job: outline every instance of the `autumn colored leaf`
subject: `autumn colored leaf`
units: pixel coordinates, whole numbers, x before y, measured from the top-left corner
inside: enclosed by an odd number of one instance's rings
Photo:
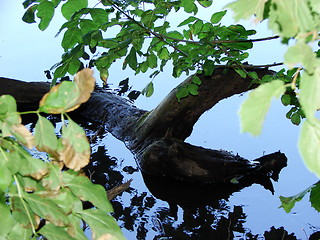
[[[73,121],[69,118],[68,126],[64,126],[62,130],[62,135],[61,139],[63,147],[60,153],[60,158],[68,168],[78,171],[89,163],[90,155],[91,151],[90,150],[90,146],[83,129]]]
[[[95,79],[93,76],[93,70],[89,69],[90,68],[85,68],[77,73],[75,76],[74,80],[78,87],[80,91],[80,96],[78,100],[78,103],[83,103],[89,100],[91,93],[94,89],[95,85]]]

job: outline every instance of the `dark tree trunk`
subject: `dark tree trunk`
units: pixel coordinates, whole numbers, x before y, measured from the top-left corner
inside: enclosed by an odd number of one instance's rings
[[[280,171],[286,164],[286,156],[279,152],[264,156],[257,161],[253,162],[227,152],[208,149],[191,145],[183,142],[191,133],[194,125],[202,114],[221,100],[236,94],[245,92],[255,87],[249,78],[242,78],[232,69],[217,68],[211,77],[199,75],[202,83],[199,87],[197,96],[190,95],[178,102],[176,96],[177,91],[181,86],[191,83],[192,77],[187,79],[169,93],[167,97],[153,110],[149,112],[135,107],[130,102],[119,96],[102,89],[98,89],[92,93],[91,98],[75,112],[90,121],[102,123],[110,133],[123,142],[135,155],[138,165],[143,172],[156,176],[165,176],[178,180],[207,183],[219,183],[245,179],[252,175],[257,179],[272,177],[276,181]],[[1,89],[0,94],[12,94],[16,99],[20,110],[26,110],[37,109],[37,104],[41,98],[49,89],[49,83],[27,83],[5,78],[0,78]],[[259,77],[274,72],[263,68],[254,68]],[[268,183],[264,186],[272,191],[272,184]]]

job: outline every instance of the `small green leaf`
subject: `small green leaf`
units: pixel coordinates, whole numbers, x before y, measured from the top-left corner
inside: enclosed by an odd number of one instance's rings
[[[204,7],[206,8],[211,6],[213,1],[211,0],[198,0],[198,3]]]
[[[41,20],[39,24],[39,29],[43,31],[44,30],[47,28],[54,14],[54,4],[51,2],[47,0],[42,0],[44,1],[41,1],[37,8],[38,13],[37,14],[37,18],[38,16]]]
[[[35,143],[38,150],[41,151],[46,152],[53,156],[57,156],[58,155],[56,151],[58,146],[58,141],[55,132],[55,130],[51,122],[45,118],[39,115],[38,117],[39,117],[37,122],[35,126]]]
[[[167,48],[165,47],[161,48],[161,49],[158,55],[159,57],[159,59],[164,60],[169,60],[170,58],[170,54]]]
[[[179,103],[183,97],[184,98],[188,96],[189,94],[188,88],[185,86],[181,86],[183,87],[178,88],[178,90],[176,94],[176,96]]]
[[[83,8],[86,8],[88,5],[88,0],[68,0],[63,6],[62,4],[61,11],[63,16],[68,20],[70,20],[71,17],[74,13]]]
[[[192,82],[196,84],[196,85],[200,85],[202,82],[198,76],[194,75],[193,74],[192,81]]]
[[[35,9],[37,9],[33,6],[29,8],[28,8],[24,14],[22,18],[23,21],[27,23],[33,23],[37,22],[35,20]]]
[[[320,200],[319,202],[320,198],[320,182],[319,182],[315,184],[311,190],[310,194],[310,198],[311,206],[319,212],[320,212]]]
[[[153,82],[149,82],[147,86],[143,89],[141,93],[147,97],[151,97],[153,95],[154,91],[154,89]]]
[[[17,107],[15,99],[10,95],[4,95],[0,96],[0,121],[2,117],[1,115],[2,115],[8,112],[15,112],[17,111]]]
[[[191,16],[189,17],[180,23],[178,26],[179,27],[186,25],[199,19],[193,16]]]
[[[227,10],[222,11],[218,12],[217,12],[212,15],[210,21],[212,22],[210,23],[216,24],[220,22],[223,17],[224,17],[227,12]]]
[[[130,65],[131,69],[136,70],[137,66],[137,55],[136,51],[134,47],[132,47],[130,51],[130,52],[125,59],[123,66],[123,69],[125,69],[126,65],[129,64],[129,67]]]
[[[242,78],[246,78],[247,76],[246,72],[242,69],[240,68],[235,68],[235,70]]]
[[[188,84],[187,88],[189,93],[192,95],[196,96],[197,94],[198,96],[198,86],[195,84]]]
[[[239,113],[241,125],[241,132],[248,132],[255,136],[259,135],[262,130],[264,120],[267,112],[270,106],[271,101],[273,97],[278,97],[285,92],[284,82],[280,80],[274,80],[274,81],[267,83],[261,85],[250,93],[248,99],[243,102],[240,109]]]

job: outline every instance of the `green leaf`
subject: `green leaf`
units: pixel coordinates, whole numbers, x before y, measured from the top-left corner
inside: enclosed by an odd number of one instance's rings
[[[198,76],[194,75],[192,77],[192,82],[196,84],[196,85],[200,85],[202,82]]]
[[[109,14],[106,10],[99,8],[92,8],[94,9],[90,9],[90,14],[92,19],[96,24],[100,25],[104,24],[108,22],[108,18]]]
[[[47,164],[41,160],[33,157],[27,152],[25,151],[20,151],[19,153],[20,157],[19,158],[21,162],[20,164],[19,173],[24,176],[29,176],[37,180],[40,180],[43,176],[47,174],[49,170]]]
[[[39,117],[37,122],[35,126],[35,135],[34,133],[36,147],[39,151],[46,152],[52,156],[56,156],[58,155],[57,151],[58,145],[58,140],[55,133],[55,130],[51,122],[45,118],[39,115],[38,117]]]
[[[319,212],[320,212],[320,184],[319,182],[315,184],[311,190],[310,194],[310,198],[311,206]]]
[[[63,175],[63,181],[65,186],[69,188],[71,192],[83,201],[89,201],[96,207],[107,212],[113,212],[113,209],[107,197],[107,194],[105,190],[102,186],[97,184],[93,184],[87,177],[81,176],[75,176],[71,174],[68,173],[70,172],[64,172]]]
[[[41,20],[39,24],[39,29],[43,31],[44,30],[46,29],[51,21],[54,14],[54,4],[51,2],[47,0],[44,0],[38,5],[37,10],[38,11],[37,15]]]
[[[313,185],[310,187],[298,194],[290,197],[285,197],[281,196],[279,197],[281,201],[281,207],[288,213],[289,213],[298,201],[302,200],[305,195],[310,191],[313,186]]]
[[[261,85],[250,93],[248,99],[244,101],[240,108],[239,114],[240,118],[241,126],[241,132],[248,132],[255,136],[259,135],[262,130],[264,120],[267,112],[270,106],[271,101],[273,97],[278,97],[282,95],[285,91],[284,83],[280,80],[274,80],[274,81],[267,83]]]
[[[263,19],[264,9],[266,1],[256,0],[239,0],[231,3],[226,6],[226,8],[229,8],[234,11],[234,17],[235,21],[239,21],[241,19],[248,19],[252,17],[255,14],[258,21],[262,21]]]
[[[306,165],[310,171],[314,173],[319,177],[320,177],[320,151],[319,147],[320,141],[320,123],[318,119],[315,119],[311,122],[307,119],[303,124],[301,129],[300,136],[298,144],[299,150]]]
[[[204,7],[206,8],[211,6],[212,4],[212,0],[198,0],[198,3]]]
[[[224,10],[224,11],[217,12],[212,15],[210,21],[212,22],[210,23],[216,24],[220,22],[221,20],[225,15],[227,11],[228,10]]]
[[[198,11],[198,9],[195,3],[194,4],[194,0],[183,0],[182,2],[181,0],[180,6],[184,8],[184,11],[188,13],[192,13],[192,11],[195,15]]]
[[[10,229],[10,233],[7,235],[6,240],[26,239],[31,239],[33,233],[31,228],[26,228],[22,227],[19,223],[17,223]]]
[[[187,87],[185,86],[181,86],[183,87],[178,88],[178,90],[176,94],[176,96],[179,103],[183,97],[184,98],[188,96],[189,95],[189,91]]]
[[[13,219],[11,213],[10,208],[7,204],[1,203],[0,204],[0,210],[1,214],[0,223],[0,239],[7,239],[6,237],[12,230],[12,229],[17,222]]]
[[[161,48],[161,49],[158,55],[159,57],[159,59],[164,60],[169,60],[170,58],[169,54],[170,56],[170,54],[167,48],[165,47]]]
[[[61,45],[64,49],[66,52],[69,48],[70,49],[76,45],[77,43],[81,43],[82,41],[82,34],[81,30],[77,27],[71,27],[73,28],[68,28],[68,29],[65,33],[62,40]]]
[[[281,1],[273,2],[270,7],[269,18],[269,28],[273,30],[274,32],[279,33],[282,37],[287,38],[295,37],[298,33],[302,34],[306,34],[306,38],[308,33],[315,30],[315,22],[313,18],[313,15],[309,6],[308,5],[308,1],[301,1],[283,0]]]
[[[62,184],[62,174],[58,165],[52,164],[48,164],[49,174],[48,174],[43,178],[42,179],[42,183],[43,187],[49,190],[56,191],[58,191],[60,188]]]
[[[187,88],[189,93],[190,93],[190,94],[195,96],[199,94],[198,91],[198,86],[195,84],[188,84]]]
[[[137,67],[137,58],[136,49],[133,47],[132,46],[130,52],[125,59],[125,61],[123,65],[123,69],[125,69],[125,68],[128,63],[131,68],[131,69],[135,70]]]
[[[32,224],[35,228],[38,224],[38,218],[33,212],[30,208],[29,205],[24,202],[24,200],[18,197],[15,197],[13,193],[12,195],[14,196],[10,197],[10,206],[12,211],[12,215],[15,220],[20,223],[23,227],[27,228],[31,228]]]
[[[39,216],[49,221],[57,226],[67,226],[68,222],[68,220],[66,216],[62,211],[51,199],[47,197],[43,197],[35,193],[31,193],[33,194],[23,194],[23,197],[29,205],[33,212],[35,213]]]
[[[80,212],[79,213],[87,224],[89,225],[93,235],[95,239],[110,239],[125,240],[125,238],[122,233],[114,218],[105,212],[99,209],[87,209],[89,210],[84,210]]]
[[[297,64],[301,64],[305,67],[304,68],[309,74],[313,74],[316,66],[317,65],[319,60],[317,62],[316,56],[311,47],[305,43],[301,41],[299,41],[296,45],[289,47],[284,56],[285,64],[290,68],[294,68]]]
[[[320,66],[318,67],[317,67],[313,75],[311,75],[305,72],[302,73],[300,81],[300,95],[299,93],[300,102],[303,108],[305,115],[309,118],[314,118],[315,116],[315,111],[317,111],[320,107],[320,93],[319,95],[320,87]]]
[[[74,240],[76,239],[72,237],[66,232],[65,228],[59,227],[49,223],[42,227],[39,232],[41,234],[47,239],[54,240]]]
[[[180,23],[178,26],[179,27],[186,25],[197,20],[199,20],[199,19],[193,16],[191,16],[189,17]]]
[[[61,83],[51,88],[50,92],[45,95],[44,96],[40,102],[40,106],[39,111],[46,113],[50,113],[54,114],[71,111],[75,109],[75,106],[77,106],[78,99],[80,95],[80,92],[77,86],[74,82],[64,81]]]
[[[15,99],[10,95],[3,95],[1,96],[0,97],[0,120],[2,119],[2,115],[9,112],[15,112],[17,111],[17,107]]]
[[[68,0],[63,6],[62,4],[61,11],[63,16],[68,20],[70,20],[71,17],[74,13],[83,8],[86,8],[88,5],[88,0]]]
[[[235,68],[235,70],[242,78],[246,78],[247,76],[246,72],[242,69],[240,68]]]
[[[153,82],[149,82],[145,88],[143,89],[141,93],[147,97],[151,97],[153,95],[154,91],[154,89]]]
[[[26,12],[24,14],[22,18],[23,21],[27,23],[33,23],[37,22],[35,20],[35,9],[37,9],[33,6],[29,8],[28,8]]]

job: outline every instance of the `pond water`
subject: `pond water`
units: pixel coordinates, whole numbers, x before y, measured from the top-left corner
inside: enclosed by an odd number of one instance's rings
[[[237,113],[240,104],[247,96],[243,95],[230,98],[223,101],[202,116],[196,125],[192,134],[186,141],[192,144],[215,149],[222,149],[236,153],[247,159],[254,159],[266,154],[278,151],[285,153],[288,159],[288,166],[281,171],[279,181],[274,183],[274,194],[257,184],[253,185],[222,199],[219,196],[223,189],[202,189],[202,193],[191,185],[184,189],[172,190],[163,179],[144,179],[137,167],[133,156],[126,148],[124,144],[107,133],[101,133],[93,143],[92,166],[87,167],[93,179],[109,188],[133,178],[131,188],[113,201],[115,216],[125,235],[129,239],[266,239],[308,239],[315,232],[320,231],[319,214],[311,206],[307,196],[295,205],[291,213],[286,213],[280,206],[279,196],[291,196],[297,194],[319,180],[305,168],[297,148],[297,143],[300,127],[294,126],[284,117],[288,110],[278,102],[274,102],[267,117],[262,135],[256,138],[240,133]],[[59,19],[50,26],[48,31],[40,32],[35,25],[27,25],[20,20],[24,10],[18,1],[2,0],[0,12],[0,76],[9,77],[29,81],[45,79],[43,72],[59,60],[61,55],[60,38],[52,39],[60,25]],[[179,81],[171,79],[169,68],[167,73],[163,73],[155,83],[155,95],[149,99],[141,97],[135,103],[138,107],[149,110],[155,107],[159,102]],[[258,64],[281,61],[281,47],[272,44],[272,51],[278,55],[270,54],[270,48],[257,46],[257,54],[253,54],[250,60]],[[116,83],[130,75],[130,82],[137,89],[143,88],[149,80],[147,76],[133,76],[128,71],[119,72],[116,66],[110,73],[110,81]],[[89,136],[95,134],[97,126],[90,125],[86,127]],[[158,181],[162,186],[153,188]],[[268,36],[269,32],[264,32],[264,36]],[[176,195],[182,195],[178,201]]]

